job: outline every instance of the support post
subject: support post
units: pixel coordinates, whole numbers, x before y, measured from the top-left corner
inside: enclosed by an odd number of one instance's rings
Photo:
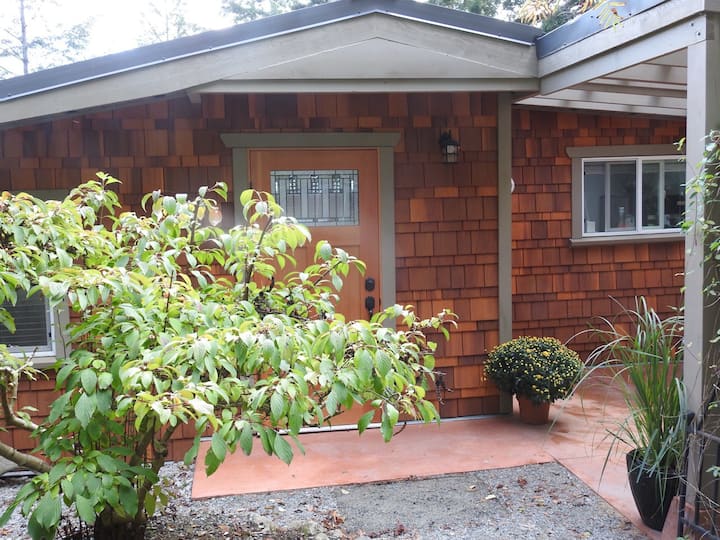
[[[497,180],[498,216],[498,287],[499,339],[501,343],[512,338],[512,207],[511,196],[512,160],[512,109],[511,96],[507,93],[499,93],[498,98],[498,126],[497,130],[498,144],[498,176]],[[512,412],[512,395],[501,395],[500,412],[507,413]]]

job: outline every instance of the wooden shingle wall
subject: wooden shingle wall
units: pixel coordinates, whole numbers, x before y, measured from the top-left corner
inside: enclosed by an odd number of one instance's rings
[[[512,198],[513,210],[513,335],[553,336],[563,341],[583,330],[598,316],[611,316],[619,312],[619,307],[610,297],[629,307],[634,307],[634,295],[646,295],[649,304],[663,314],[670,314],[670,307],[682,305],[680,290],[683,284],[684,244],[681,240],[662,243],[643,242],[586,247],[570,247],[571,227],[571,161],[566,152],[566,147],[653,144],[673,144],[684,135],[684,120],[672,120],[541,111],[520,109],[513,113],[513,175],[516,185]],[[596,344],[588,333],[573,340],[570,344],[584,357]]]
[[[444,417],[497,412],[499,400],[496,389],[484,380],[482,369],[483,353],[497,343],[497,104],[496,96],[473,93],[437,94],[399,94],[205,95],[197,105],[182,97],[0,131],[0,189],[21,190],[70,188],[93,177],[97,171],[105,171],[123,180],[119,190],[125,209],[139,210],[141,195],[153,190],[194,193],[198,187],[222,180],[232,184],[232,155],[219,138],[222,132],[342,132],[377,131],[400,132],[401,140],[395,151],[396,273],[397,303],[414,305],[421,316],[430,316],[448,307],[459,315],[459,325],[448,344],[439,337],[438,368],[445,372],[444,383],[448,389],[441,410]],[[463,145],[459,164],[442,164],[438,141],[441,131],[450,128]],[[52,383],[40,382],[24,385],[23,399],[39,408],[38,419],[47,413]],[[31,446],[23,433],[0,433],[0,438],[24,448]],[[174,440],[173,457],[177,458],[190,443],[188,439]]]
[[[208,95],[195,105],[184,97],[0,131],[0,189],[22,190],[70,188],[104,170],[124,180],[119,189],[125,208],[138,210],[142,195],[155,189],[192,193],[200,186],[223,180],[232,184],[232,155],[220,139],[220,133],[398,131],[402,137],[395,151],[395,229],[397,303],[414,305],[421,316],[430,316],[447,307],[459,315],[459,324],[448,343],[438,337],[438,367],[445,373],[443,417],[493,413],[499,409],[498,391],[484,379],[482,365],[486,352],[498,343],[497,174],[497,98],[491,94],[465,93],[443,94]],[[570,161],[564,148],[572,146],[673,143],[682,136],[685,122],[584,114],[516,110],[513,119],[513,175],[516,185],[513,200],[513,334],[546,335],[566,339],[586,327],[592,316],[616,313],[609,296],[628,303],[635,294],[645,294],[658,309],[680,304],[679,289],[682,283],[683,247],[681,242],[571,248]],[[40,381],[23,385],[23,401],[38,408],[38,419],[46,414],[52,395],[52,382]],[[438,137],[449,128],[463,145],[458,164],[441,164]],[[23,432],[0,432],[0,439],[29,449],[32,445]],[[189,429],[173,442],[173,458],[179,458],[191,442]],[[575,347],[586,353],[590,345],[580,340]]]

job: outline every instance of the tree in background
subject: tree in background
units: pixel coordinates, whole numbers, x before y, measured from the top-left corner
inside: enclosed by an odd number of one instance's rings
[[[493,17],[497,14],[499,5],[501,4],[501,0],[429,0],[428,3],[457,10],[466,11],[471,13]]]
[[[453,9],[491,17],[501,15],[512,20],[542,26],[543,30],[549,31],[567,22],[583,12],[599,6],[607,16],[617,15],[615,8],[625,3],[617,0],[428,0],[428,3]],[[254,0],[223,0],[223,10],[233,16],[236,24],[315,5],[324,4],[335,0],[272,0],[268,3],[261,3]]]
[[[4,20],[0,29],[0,79],[20,72],[23,74],[83,59],[89,35],[88,30],[89,21],[84,21],[70,26],[59,24],[57,20],[49,20],[46,14],[46,6],[58,4],[54,0],[3,0],[14,2],[14,16]]]
[[[139,40],[140,45],[162,42],[194,34],[205,30],[200,26],[187,20],[185,13],[187,9],[187,0],[156,0],[148,2],[142,13],[142,24],[143,30]]]
[[[274,0],[268,3],[260,3],[253,0],[224,0],[223,8],[227,13],[231,13],[237,23],[244,22],[303,8],[326,3],[333,0]],[[429,3],[449,8],[492,17],[498,13],[499,6],[503,4],[503,0],[429,0]],[[504,2],[516,2],[519,0],[504,0]]]
[[[540,25],[543,30],[548,32],[562,25],[588,10],[598,8],[598,16],[603,24],[610,25],[617,21],[618,17],[617,8],[624,5],[625,1],[613,0],[505,0],[508,8],[515,7],[518,20],[529,24]]]
[[[295,10],[316,5],[328,3],[329,0],[272,0],[269,2],[259,2],[255,0],[223,0],[223,10],[233,16],[236,23],[246,22]]]

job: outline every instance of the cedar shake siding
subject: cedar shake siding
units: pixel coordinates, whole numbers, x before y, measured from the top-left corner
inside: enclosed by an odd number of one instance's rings
[[[193,104],[186,97],[126,107],[7,130],[0,134],[0,188],[13,190],[68,189],[94,177],[96,171],[105,171],[124,181],[118,188],[124,208],[138,210],[142,194],[158,189],[170,192],[190,192],[221,179],[232,185],[232,151],[221,142],[220,133],[317,132],[400,132],[402,137],[395,151],[396,302],[414,305],[421,316],[430,316],[447,307],[460,315],[459,325],[448,344],[438,336],[438,367],[445,373],[444,384],[454,391],[446,393],[442,414],[447,417],[498,412],[499,392],[481,376],[484,353],[498,342],[497,263],[497,100],[494,94],[448,93],[391,94],[203,95],[201,103]],[[463,144],[460,164],[442,164],[438,140],[441,130],[452,129]],[[24,383],[23,401],[37,406],[39,419],[47,413],[51,385],[44,383]],[[23,448],[32,447],[25,434],[14,430],[0,437]],[[179,458],[192,442],[187,438],[173,441],[171,458]],[[190,429],[183,429],[182,437],[191,437]],[[226,207],[223,215],[232,216],[232,211]]]
[[[661,314],[670,314],[670,307],[682,306],[680,291],[683,284],[684,258],[684,243],[682,239],[659,243],[638,242],[634,243],[596,246],[570,246],[572,210],[571,197],[571,161],[566,152],[567,147],[660,144],[674,144],[684,136],[685,121],[623,116],[608,116],[518,109],[513,114],[513,177],[517,186],[512,198],[513,210],[513,335],[555,336],[563,342],[589,326],[593,317],[617,315],[619,308],[610,297],[629,307],[634,306],[634,296],[643,295]],[[593,347],[591,336],[587,333],[569,344],[584,357]]]
[[[484,378],[482,365],[487,351],[498,343],[497,106],[496,94],[454,93],[203,95],[199,104],[180,97],[0,131],[0,190],[70,189],[103,170],[124,181],[118,188],[125,209],[139,210],[142,195],[153,190],[194,193],[199,186],[225,180],[232,188],[232,150],[222,143],[220,133],[337,132],[394,132],[402,134],[394,153],[395,203],[396,302],[413,305],[423,318],[449,307],[460,317],[448,343],[438,336],[437,364],[447,388],[440,411],[446,417],[496,413],[499,409],[499,392]],[[646,294],[654,306],[679,305],[683,254],[682,242],[571,248],[571,169],[566,146],[672,143],[683,134],[683,122],[609,116],[516,110],[513,117],[513,271],[513,333],[566,338],[585,328],[592,316],[612,314],[609,294],[627,303],[636,294]],[[22,382],[22,402],[38,409],[37,419],[45,416],[53,396],[52,381]],[[458,164],[441,164],[438,135],[449,128],[463,145]],[[172,444],[171,459],[179,459],[191,443],[192,429],[185,426]],[[0,432],[0,439],[24,449],[34,446],[23,431]],[[228,203],[223,215],[234,215]]]

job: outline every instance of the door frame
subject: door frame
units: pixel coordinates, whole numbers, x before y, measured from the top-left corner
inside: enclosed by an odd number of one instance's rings
[[[375,148],[378,152],[378,178],[380,253],[380,295],[381,305],[385,307],[392,306],[396,301],[395,215],[394,148],[400,140],[401,136],[399,132],[365,133],[222,133],[221,138],[225,146],[232,149],[232,186],[235,223],[242,223],[242,208],[236,203],[241,192],[250,187],[248,175],[249,165],[249,149],[301,149],[305,148],[322,149],[362,149]]]

